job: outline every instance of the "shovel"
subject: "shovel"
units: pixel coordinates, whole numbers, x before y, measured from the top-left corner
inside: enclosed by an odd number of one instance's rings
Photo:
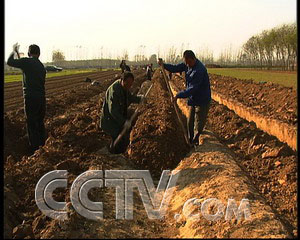
[[[129,120],[129,125],[123,127],[122,131],[121,132],[115,140],[113,144],[113,147],[115,147],[126,133],[129,131],[132,126],[132,124],[134,120],[137,116],[138,115],[138,111],[144,100],[143,100],[139,103],[139,104],[135,111],[132,115]],[[145,99],[146,95],[147,96],[151,89],[153,85],[153,82],[145,94],[143,99]]]
[[[189,146],[191,146],[191,145],[188,138],[184,125],[181,119],[179,111],[176,103],[174,101],[173,103],[174,107],[177,117],[177,118],[182,130],[186,144]],[[169,83],[170,80],[166,73],[164,68],[162,64],[161,68],[165,82],[167,86],[168,91],[171,97],[173,97],[173,96]],[[158,59],[162,60],[161,58]]]

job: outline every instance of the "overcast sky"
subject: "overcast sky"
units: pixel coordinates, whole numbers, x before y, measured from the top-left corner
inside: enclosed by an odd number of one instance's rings
[[[19,51],[27,53],[28,46],[33,43],[38,44],[41,48],[41,61],[46,62],[51,60],[51,54],[54,49],[63,50],[67,59],[92,58],[102,57],[116,57],[123,54],[124,50],[128,50],[130,59],[140,51],[144,51],[147,56],[154,53],[162,52],[174,45],[179,50],[183,42],[188,49],[196,50],[206,48],[212,49],[216,58],[221,50],[230,46],[238,49],[250,36],[283,23],[290,23],[296,21],[296,0],[151,0],[147,1],[141,0],[19,0],[5,0],[5,53],[6,59],[12,50],[12,45],[17,41],[21,46]]]

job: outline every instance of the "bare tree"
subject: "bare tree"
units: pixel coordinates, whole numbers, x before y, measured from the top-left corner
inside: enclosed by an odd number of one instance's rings
[[[60,50],[54,50],[52,53],[52,61],[55,62],[60,62],[65,60],[65,57],[64,53]]]
[[[123,51],[122,59],[124,60],[128,60],[129,58],[128,51],[126,50]]]
[[[166,62],[172,63],[176,63],[176,57],[177,57],[176,53],[177,51],[175,47],[173,45],[170,49],[169,47],[166,57]]]
[[[207,47],[204,47],[206,48],[199,49],[196,54],[199,59],[205,64],[212,64],[214,61],[213,51]]]

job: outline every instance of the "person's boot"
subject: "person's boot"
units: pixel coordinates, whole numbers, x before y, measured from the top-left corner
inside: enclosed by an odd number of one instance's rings
[[[30,156],[32,156],[35,152],[31,146],[28,146],[26,149],[27,154]]]
[[[40,147],[35,147],[31,146],[30,149],[30,156],[34,155],[35,153],[39,148]]]

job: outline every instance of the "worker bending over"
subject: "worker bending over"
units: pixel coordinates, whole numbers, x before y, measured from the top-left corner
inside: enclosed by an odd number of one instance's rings
[[[131,128],[130,123],[128,119],[127,112],[128,106],[132,103],[141,103],[143,96],[133,95],[129,90],[133,83],[134,79],[134,75],[130,72],[124,72],[122,79],[117,80],[107,89],[103,105],[101,118],[100,123],[102,130],[111,136],[111,143],[108,150],[112,153],[117,154],[125,152],[127,147],[129,144],[129,137]],[[124,127],[129,129],[119,142],[114,147],[114,143]]]
[[[189,113],[187,120],[187,126],[189,139],[191,144],[199,144],[199,137],[203,130],[206,122],[210,104],[211,98],[211,93],[209,77],[206,68],[201,61],[197,59],[193,51],[187,50],[183,53],[184,63],[176,64],[178,65],[164,64],[160,59],[158,63],[161,67],[161,64],[167,70],[172,73],[181,72],[185,72],[186,84],[186,89],[178,93],[172,100],[176,102],[178,98],[188,98]]]

